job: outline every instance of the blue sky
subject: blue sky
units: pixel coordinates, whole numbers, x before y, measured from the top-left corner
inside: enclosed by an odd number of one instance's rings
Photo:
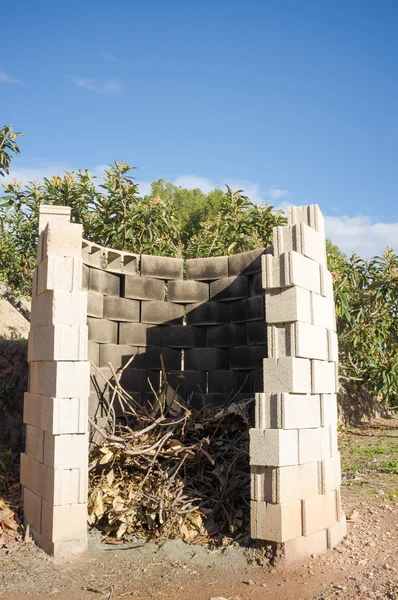
[[[382,251],[387,244],[398,249],[398,2],[394,0],[306,0],[186,1],[108,2],[88,0],[67,2],[16,0],[5,8],[7,26],[2,28],[2,56],[0,60],[0,125],[9,123],[26,134],[20,143],[21,156],[13,162],[13,175],[24,180],[76,168],[89,168],[99,173],[103,165],[122,158],[138,168],[136,176],[145,192],[150,182],[161,177],[190,187],[198,185],[206,190],[226,182],[245,188],[253,200],[266,199],[277,205],[318,202],[327,218],[328,235],[346,251],[353,249],[368,255]]]

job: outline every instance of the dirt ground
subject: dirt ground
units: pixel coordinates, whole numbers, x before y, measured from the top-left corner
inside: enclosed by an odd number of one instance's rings
[[[335,598],[363,600],[373,598],[398,599],[398,419],[374,421],[355,429],[347,428],[338,432],[343,465],[342,499],[344,509],[348,516],[348,537],[339,547],[325,555],[309,559],[305,564],[287,568],[258,564],[254,551],[240,546],[229,546],[222,550],[213,551],[176,541],[168,542],[160,549],[153,544],[143,544],[116,546],[103,546],[96,536],[91,536],[89,552],[67,562],[57,563],[30,543],[6,553],[0,550],[0,598],[6,600],[50,599],[59,600],[121,600],[131,598],[138,600],[170,600],[175,598],[191,600],[308,600],[330,600]]]

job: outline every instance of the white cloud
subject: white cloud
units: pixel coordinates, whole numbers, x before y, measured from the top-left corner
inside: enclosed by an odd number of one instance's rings
[[[381,254],[387,246],[398,251],[398,223],[373,222],[371,216],[359,216],[353,217],[342,215],[344,216],[325,216],[326,236],[343,251],[349,254],[353,251],[364,257],[369,257]]]
[[[111,62],[116,61],[117,59],[112,53],[108,51],[104,51],[103,53],[102,51],[102,56],[106,61]]]
[[[289,191],[278,188],[276,186],[272,186],[268,191],[268,195],[271,200],[276,201],[289,196],[291,195]]]
[[[12,84],[23,85],[23,83],[21,80],[15,79],[11,77],[4,71],[0,71],[0,83]]]
[[[87,89],[96,93],[104,95],[115,95],[119,94],[123,91],[123,87],[121,83],[116,79],[110,79],[98,80],[91,78],[72,77],[72,79],[75,85],[82,88]]]

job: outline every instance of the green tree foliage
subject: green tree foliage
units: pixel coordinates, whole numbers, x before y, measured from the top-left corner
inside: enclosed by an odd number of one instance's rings
[[[12,154],[19,154],[20,150],[15,140],[18,136],[22,136],[24,134],[20,132],[14,132],[11,126],[4,126],[0,131],[0,175],[3,176],[6,174],[9,174],[9,167],[11,162]]]

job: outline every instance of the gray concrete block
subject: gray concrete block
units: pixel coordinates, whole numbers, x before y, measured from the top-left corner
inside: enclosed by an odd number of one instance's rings
[[[161,364],[160,355],[163,355],[163,358],[166,371],[173,370],[181,370],[181,350],[162,347],[150,347],[141,350],[145,350],[139,355],[138,362],[138,367],[141,369],[148,369],[161,370],[162,366]]]
[[[119,296],[120,294],[120,277],[116,275],[94,268],[90,268],[89,275],[89,289],[106,295]]]
[[[243,300],[230,303],[231,321],[235,323],[260,320],[265,318],[265,300],[264,296],[256,296]]]
[[[89,417],[90,417],[96,421],[96,419],[105,417],[107,413],[107,408],[106,403],[101,395],[100,395],[95,391],[90,391],[89,399],[88,404],[88,413]]]
[[[260,271],[257,273],[255,273],[249,276],[249,296],[252,296],[265,295],[265,291],[263,287],[262,276],[262,272]]]
[[[226,303],[216,302],[206,302],[206,303],[187,305],[186,309],[187,311],[187,324],[194,325],[212,325],[229,323],[229,307]]]
[[[168,284],[168,301],[172,302],[185,304],[188,303],[197,303],[204,302],[209,300],[209,284],[202,282],[191,280],[186,281],[170,281]]]
[[[141,308],[141,323],[158,324],[183,324],[184,307],[180,305],[167,302],[148,301],[148,302],[143,301]]]
[[[182,371],[170,372],[167,376],[168,381],[172,388],[177,391],[177,393],[182,395],[194,393],[206,393],[206,373],[202,371],[190,370],[186,370]]]
[[[89,284],[89,268],[87,265],[83,264],[82,271],[82,290],[88,290]]]
[[[139,322],[140,318],[140,301],[125,298],[121,298],[114,296],[104,296],[104,317],[110,320],[128,322]]]
[[[99,348],[100,344],[89,340],[88,345],[88,360],[95,364],[97,366],[99,366]]]
[[[201,410],[207,406],[223,406],[228,400],[229,396],[226,394],[216,394],[218,393],[206,394],[195,393],[190,395],[188,400],[189,406],[196,410]]]
[[[109,362],[110,362],[115,370],[119,369],[122,365],[126,364],[131,357],[136,355],[139,353],[139,349],[140,348],[128,345],[110,344],[100,344],[99,353],[100,367],[107,367]]]
[[[166,280],[171,280],[175,279],[180,280],[183,278],[183,259],[164,257],[147,255],[143,254],[141,257],[141,275],[158,278]]]
[[[133,254],[129,253],[123,253],[123,269],[124,273],[139,274],[140,270],[140,256],[138,255]]]
[[[240,276],[238,277],[231,277],[220,279],[211,283],[210,286],[210,298],[214,301],[223,301],[236,300],[248,297],[249,288],[248,287],[248,276]]]
[[[218,348],[193,348],[185,350],[184,356],[184,365],[187,370],[195,370],[206,371],[227,369],[228,359],[227,350]]]
[[[229,368],[233,370],[244,370],[261,368],[262,362],[266,355],[266,346],[242,346],[228,349],[228,354]]]
[[[161,346],[161,327],[140,323],[131,323],[121,322],[119,326],[119,344],[126,344],[143,347],[150,346]]]
[[[206,333],[204,328],[191,326],[177,325],[167,325],[162,327],[162,343],[163,347],[186,348],[202,347],[206,345]]]
[[[246,344],[246,340],[247,336],[246,331],[246,324],[228,324],[224,325],[209,327],[206,330],[206,347],[225,347],[240,346]]]
[[[109,401],[112,398],[114,381],[113,375],[109,367],[102,367],[97,370],[91,367],[90,376],[90,394],[94,392],[96,393],[99,399],[105,399]],[[104,376],[106,379],[105,381]]]
[[[93,317],[99,318],[103,318],[104,296],[103,294],[90,290],[87,294],[87,315]]]
[[[264,319],[256,321],[251,321],[247,323],[247,345],[266,345],[267,335],[267,329],[266,324]]]
[[[252,273],[261,271],[261,255],[265,253],[265,248],[260,248],[255,250],[237,254],[228,257],[228,275],[231,276],[239,276],[237,275]]]
[[[160,385],[160,371],[132,368],[128,368],[122,373],[120,381],[123,388],[129,393],[149,393],[152,391],[151,384],[156,393],[158,392]]]
[[[216,279],[228,277],[228,257],[224,256],[220,257],[216,257],[192,259],[186,259],[186,275],[188,280],[216,280]]]
[[[240,391],[243,393],[250,390],[250,371],[242,371],[222,370],[218,371],[208,371],[208,393],[223,393],[232,396]]]
[[[164,301],[165,297],[165,284],[163,280],[148,277],[144,277],[129,275],[125,275],[125,284],[124,295],[125,297],[139,300],[149,300]]]
[[[103,319],[97,319],[92,317],[88,317],[87,321],[88,325],[88,337],[89,341],[97,342],[102,343],[112,343],[116,344],[118,340],[118,325],[116,322]]]

